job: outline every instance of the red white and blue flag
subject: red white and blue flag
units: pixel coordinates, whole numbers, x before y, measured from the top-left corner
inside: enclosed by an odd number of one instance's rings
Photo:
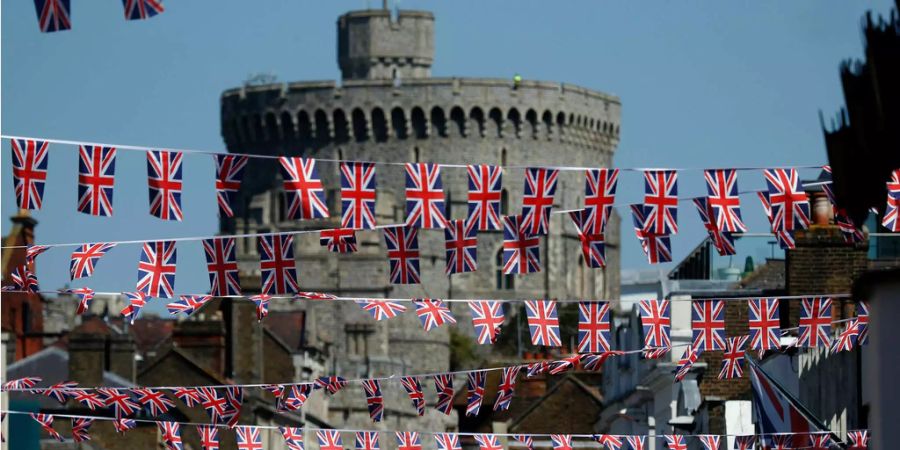
[[[830,298],[819,297],[803,298],[800,314],[798,346],[803,347],[829,347],[831,338],[832,302]]]
[[[249,300],[253,302],[255,306],[256,313],[258,321],[260,321],[268,315],[268,311],[269,301],[273,298],[269,295],[263,294],[249,296]]]
[[[736,254],[734,235],[730,232],[722,231],[713,220],[713,211],[706,197],[692,199],[700,216],[701,221],[708,233],[709,237],[715,248],[720,256],[727,256]]]
[[[136,289],[150,297],[161,298],[170,298],[174,296],[174,288],[177,254],[175,241],[144,242],[138,268],[138,278]]]
[[[847,438],[849,442],[849,446],[848,449],[853,450],[864,450],[868,448],[869,435],[868,430],[855,430],[847,432]]]
[[[619,169],[603,169],[590,169],[585,171],[586,180],[585,187],[585,203],[583,227],[579,227],[588,235],[602,235],[611,213],[615,198]]]
[[[538,236],[547,234],[549,229],[549,217],[554,201],[559,171],[555,169],[537,168],[525,168],[525,174],[524,193],[521,220],[521,231],[528,236]]]
[[[77,210],[82,213],[98,216],[112,216],[113,210],[113,195],[115,168],[116,148],[110,147],[80,145],[79,151],[78,198]]]
[[[441,412],[449,415],[452,410],[452,402],[454,393],[453,384],[453,374],[441,374],[433,376],[433,378],[437,395],[437,402],[435,406],[436,409]]]
[[[531,435],[512,435],[513,439],[523,445],[528,450],[533,450],[534,447],[533,438]]]
[[[78,385],[78,383],[73,381],[68,381],[66,382],[59,382],[43,390],[43,395],[54,399],[61,404],[65,404],[68,399],[71,395],[71,393]]]
[[[329,218],[329,212],[326,204],[323,185],[319,176],[314,159],[297,157],[279,157],[283,178],[283,187],[285,194],[286,217],[293,220],[303,219]]]
[[[539,236],[528,234],[521,225],[523,216],[503,216],[504,233],[503,250],[503,270],[505,274],[524,274],[537,272],[541,271],[540,259]]]
[[[369,312],[376,321],[386,320],[394,317],[406,311],[407,307],[395,301],[384,300],[367,299],[363,300],[356,300],[355,302],[364,310]]]
[[[408,395],[419,416],[423,416],[425,412],[425,400],[420,381],[417,377],[408,376],[404,377],[401,377],[401,383]]]
[[[89,429],[95,421],[95,419],[81,417],[83,418],[72,418],[72,437],[75,442],[82,442],[91,440],[89,433]]]
[[[754,445],[756,441],[756,437],[752,435],[744,435],[740,436],[735,436],[735,450],[753,450]]]
[[[631,450],[645,450],[645,444],[646,436],[629,435],[626,436],[626,440],[629,444]]]
[[[680,435],[663,435],[666,440],[666,444],[669,450],[687,450],[687,445],[684,436]]]
[[[405,431],[401,432],[395,432],[398,444],[398,450],[422,450],[422,444],[421,446],[420,436],[418,432],[412,432]]]
[[[249,160],[249,156],[219,154],[214,156],[216,166],[215,185],[219,215],[221,217],[233,217],[234,213],[233,209],[236,195],[240,188],[245,168]]]
[[[334,228],[332,229],[324,229],[320,231],[320,245],[326,247],[329,251],[337,253],[349,253],[356,252],[358,248],[357,245],[356,230],[348,228]]]
[[[572,435],[564,434],[550,434],[551,441],[551,445],[553,450],[572,450]]]
[[[497,230],[501,229],[500,211],[502,196],[502,167],[486,165],[467,165],[468,177],[468,211],[467,222],[472,222],[476,229],[480,231]]]
[[[474,437],[479,445],[479,450],[504,450],[503,446],[500,442],[497,436],[492,434],[476,434]]]
[[[383,419],[384,409],[384,400],[380,386],[379,380],[373,379],[361,381],[366,397],[367,406],[370,417],[374,422],[379,422]]]
[[[134,419],[126,418],[120,418],[122,419],[117,419],[112,422],[117,433],[123,433],[135,427],[136,423]]]
[[[36,260],[37,256],[45,252],[51,248],[49,246],[29,244],[26,248],[25,258],[26,264],[34,264]]]
[[[514,394],[517,378],[522,366],[517,366],[504,367],[502,370],[500,383],[499,383],[497,396],[493,408],[494,411],[501,411],[509,409]]]
[[[773,219],[771,206],[768,192],[757,192],[758,196],[760,200],[765,213],[772,227],[772,230],[781,249],[795,249],[794,231],[790,230],[776,229]]]
[[[671,307],[668,300],[644,300],[639,303],[640,308],[644,339],[644,347],[649,348],[658,347],[667,348],[671,347],[670,333],[671,321]]]
[[[279,430],[285,443],[285,447],[289,450],[304,450],[303,432],[303,428],[287,427],[279,427]]]
[[[157,423],[159,430],[162,435],[163,442],[166,450],[183,450],[183,444],[180,432],[180,424],[177,422],[171,422],[166,421]]]
[[[35,7],[41,32],[53,32],[71,29],[70,14],[71,10],[70,5],[70,0],[35,0]]]
[[[748,229],[741,219],[740,203],[737,180],[737,171],[733,169],[704,170],[708,193],[707,201],[713,212],[712,222],[719,231],[728,233],[743,232]]]
[[[462,450],[459,440],[458,435],[454,433],[438,433],[434,435],[438,450]]]
[[[418,234],[418,229],[410,226],[385,227],[384,234],[390,268],[390,284],[420,284],[420,272]]]
[[[882,221],[882,226],[893,232],[900,232],[900,169],[896,169],[892,171],[891,180],[886,183],[887,195],[887,200],[885,212]]]
[[[147,388],[136,388],[131,390],[137,395],[137,402],[147,411],[149,415],[154,417],[162,415],[169,411],[170,408],[175,408],[175,404],[170,399],[166,397],[164,391]]]
[[[104,396],[105,407],[114,409],[115,417],[119,419],[132,416],[141,409],[139,405],[133,401],[130,393],[128,390],[112,388],[101,388],[96,391]]]
[[[724,379],[741,378],[743,373],[742,365],[745,357],[745,346],[749,337],[747,335],[728,338],[726,348],[723,355],[722,366],[718,375],[718,379]]]
[[[341,435],[339,431],[333,430],[318,430],[316,434],[320,450],[343,450]]]
[[[527,318],[531,336],[531,341],[533,345],[558,347],[562,346],[559,331],[559,322],[557,314],[557,305],[555,301],[530,300],[525,302]]]
[[[751,349],[766,351],[780,348],[780,333],[779,302],[777,298],[758,298],[748,300],[749,314],[749,319],[750,341],[749,345]]]
[[[604,268],[606,264],[605,255],[605,240],[603,234],[590,234],[585,223],[585,217],[587,214],[587,210],[569,211],[569,215],[574,224],[581,244],[581,248],[585,264],[589,267],[594,268]]]
[[[579,309],[578,336],[578,353],[595,353],[610,351],[610,337],[609,302],[579,302]]]
[[[331,395],[336,393],[346,386],[347,382],[343,377],[337,376],[323,376],[314,380],[313,385],[314,389],[324,389]]]
[[[150,18],[165,11],[161,0],[122,0],[124,9],[125,19],[128,20],[138,20]]]
[[[480,410],[485,394],[485,387],[486,371],[474,371],[467,374],[467,403],[465,415],[471,417],[477,416]]]
[[[238,266],[236,261],[235,238],[216,238],[214,239],[204,239],[202,243],[207,263],[207,268],[210,285],[210,294],[214,296],[241,296],[241,290],[238,273]]]
[[[200,443],[203,450],[219,450],[218,427],[207,425],[198,425],[197,430],[200,437]]]
[[[17,205],[19,209],[41,210],[48,170],[48,143],[44,141],[17,139],[12,139],[11,143],[14,187]],[[50,4],[60,0],[45,0]]]
[[[643,226],[645,222],[645,207],[641,205],[631,205],[632,215],[635,233],[650,264],[655,264],[672,261],[671,241],[669,235],[660,235],[644,231]]]
[[[340,165],[342,214],[341,227],[355,229],[374,229],[376,225],[375,207],[376,197],[376,169],[374,163],[354,162],[342,162]]]
[[[410,227],[430,229],[435,228],[445,228],[447,219],[445,212],[444,193],[441,180],[439,165],[427,163],[407,163],[405,167],[406,171],[406,225]]]
[[[182,152],[159,151],[147,151],[148,186],[150,206],[150,214],[164,220],[183,221],[183,214],[181,202],[183,183],[182,165],[183,157]]]
[[[677,172],[673,170],[661,170],[659,171],[644,171],[644,178],[645,194],[643,211],[645,218],[642,229],[646,232],[655,235],[669,235],[676,234],[678,230],[677,223],[678,194],[677,187]]]
[[[476,340],[480,344],[491,344],[495,343],[505,318],[501,302],[495,301],[481,300],[483,301],[469,301],[468,305],[473,315],[472,320],[477,336]]]
[[[190,316],[207,302],[213,298],[208,295],[181,295],[178,300],[167,304],[167,309],[171,315],[176,315],[180,313]]]
[[[361,431],[356,433],[355,440],[354,450],[380,450],[379,437],[378,432],[372,431]]]
[[[268,295],[280,295],[299,292],[293,246],[293,234],[274,234],[276,235],[260,236],[258,241],[259,247],[261,276],[262,280],[261,293]]]
[[[295,384],[286,387],[283,392],[279,403],[282,409],[288,411],[295,411],[300,409],[307,400],[313,388],[313,385],[309,383],[304,383],[302,384]]]
[[[867,345],[868,341],[869,308],[867,301],[859,301],[856,306],[857,320],[859,327],[858,341],[859,345]]]
[[[28,389],[34,387],[38,383],[42,381],[42,378],[38,377],[24,377],[22,378],[16,379],[8,381],[2,384],[2,387],[0,387],[0,392],[12,390],[17,390]]]
[[[133,324],[138,315],[149,299],[147,295],[142,292],[127,292],[123,294],[128,303],[120,312],[124,319],[130,323]]]
[[[475,272],[478,266],[477,261],[477,230],[473,221],[469,220],[449,220],[444,231],[445,236],[446,266],[445,273],[448,275],[463,273]]]
[[[262,440],[260,432],[258,428],[253,426],[239,426],[235,428],[236,436],[237,450],[262,450],[263,448]]]
[[[449,309],[445,306],[441,300],[437,299],[416,299],[412,301],[416,307],[416,313],[425,331],[429,331],[446,324],[455,324],[456,322]]]
[[[601,434],[599,435],[593,435],[593,438],[602,446],[600,447],[609,450],[618,450],[624,445],[623,436],[614,435],[606,434]]]
[[[806,229],[809,225],[810,206],[805,192],[800,189],[799,175],[796,169],[767,169],[765,173],[768,189],[768,198],[772,216],[772,231],[793,231],[797,229]]]
[[[725,327],[725,302],[721,300],[700,300],[698,301],[692,301],[692,346],[701,351],[718,350],[725,350],[725,340],[726,336]]]
[[[697,360],[702,352],[702,350],[695,345],[691,345],[686,347],[684,352],[676,367],[675,374],[675,382],[681,382],[687,375],[690,371],[693,365]]]
[[[72,253],[70,263],[70,278],[74,280],[79,278],[88,277],[92,275],[99,260],[108,251],[117,245],[113,243],[91,243],[82,245]]]
[[[704,450],[719,450],[720,446],[721,436],[717,435],[701,435],[697,437],[704,446]]]
[[[201,395],[199,391],[193,388],[186,387],[182,387],[173,390],[173,395],[184,403],[186,406],[191,407],[201,404],[202,400]]]
[[[40,425],[42,429],[46,432],[53,438],[58,441],[62,442],[66,439],[51,426],[54,420],[54,416],[49,414],[37,413],[31,413],[30,416]]]
[[[844,351],[851,351],[857,343],[860,327],[858,319],[852,319],[838,335],[832,343],[830,352],[833,354]]]

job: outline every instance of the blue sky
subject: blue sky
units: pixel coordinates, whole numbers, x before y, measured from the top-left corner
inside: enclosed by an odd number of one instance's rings
[[[852,2],[829,0],[734,2],[522,1],[510,2],[405,0],[401,8],[433,10],[437,18],[435,76],[511,77],[517,71],[527,79],[564,81],[615,94],[622,98],[622,138],[614,162],[621,167],[712,167],[825,164],[826,160],[817,111],[830,117],[843,102],[837,70],[841,59],[862,56],[859,22],[867,8],[887,13],[891,1]],[[336,61],[335,20],[344,11],[379,6],[381,1],[168,1],[166,13],[146,21],[124,22],[120,1],[73,1],[73,31],[39,34],[32,1],[9,1],[2,4],[2,133],[149,146],[225,150],[219,131],[219,94],[255,73],[272,72],[282,81],[340,78]],[[216,232],[212,161],[202,156],[186,157],[185,222],[163,222],[148,215],[145,159],[142,153],[119,152],[113,218],[94,218],[75,212],[77,155],[73,148],[52,148],[44,210],[36,212],[38,243],[82,242],[206,235]],[[102,260],[92,280],[75,282],[102,291],[133,291],[139,247],[132,244],[115,249]],[[202,249],[197,242],[179,244],[177,292],[205,292],[207,286]],[[44,288],[55,289],[68,282],[69,249],[53,249],[39,258],[38,274]],[[693,208],[683,203],[680,216],[681,231],[673,240],[676,261],[690,251],[704,235]],[[2,142],[2,232],[7,234],[15,207],[8,142]],[[631,231],[623,208],[623,269],[650,269]],[[767,225],[755,197],[744,197],[744,214],[752,231],[764,231]],[[680,175],[681,195],[700,195],[704,188],[700,171],[686,171]],[[642,182],[635,173],[620,180],[620,200],[639,200]],[[761,172],[741,172],[741,190],[763,187]],[[759,240],[746,253],[758,258],[768,253]]]

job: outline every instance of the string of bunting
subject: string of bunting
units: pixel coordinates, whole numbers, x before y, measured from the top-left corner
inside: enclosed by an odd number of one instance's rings
[[[576,447],[586,447],[574,440],[585,439],[603,449],[618,450],[622,449],[641,450],[646,448],[647,440],[663,439],[670,450],[687,450],[689,440],[694,439],[700,442],[705,450],[719,450],[728,437],[735,437],[735,449],[751,450],[756,442],[788,445],[784,448],[830,449],[845,444],[836,440],[837,435],[829,431],[814,432],[769,433],[730,435],[688,434],[638,435],[586,434],[528,434],[412,431],[342,429],[257,425],[253,426],[243,425],[211,424],[144,419],[126,419],[102,416],[63,414],[44,414],[5,409],[0,417],[10,414],[28,415],[40,425],[44,432],[60,442],[67,441],[52,425],[55,418],[72,419],[72,441],[83,442],[91,439],[89,429],[97,421],[113,421],[116,430],[123,433],[135,427],[137,423],[155,423],[168,450],[183,450],[182,427],[195,426],[205,450],[219,447],[219,428],[229,427],[233,430],[238,448],[242,450],[262,450],[263,446],[262,430],[277,431],[283,439],[287,448],[293,450],[304,450],[305,432],[314,433],[320,450],[344,450],[342,434],[352,434],[354,438],[353,450],[377,450],[381,448],[380,438],[390,436],[395,438],[399,448],[405,450],[419,450],[423,449],[422,436],[433,436],[437,450],[462,450],[460,437],[472,437],[477,443],[480,450],[504,450],[503,438],[512,438],[506,446],[533,450],[535,445],[548,441],[553,450],[572,450]],[[850,430],[846,436],[846,448],[860,450],[868,448],[869,430]]]
[[[35,8],[40,31],[46,33],[69,30],[71,26],[71,0],[34,0]],[[125,20],[140,20],[150,18],[164,12],[163,0],[122,0]]]

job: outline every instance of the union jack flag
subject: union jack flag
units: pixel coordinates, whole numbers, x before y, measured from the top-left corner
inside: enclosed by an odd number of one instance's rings
[[[167,309],[171,315],[176,315],[180,313],[190,316],[207,302],[213,298],[207,295],[181,295],[177,301],[167,304]]]
[[[567,357],[560,360],[553,361],[549,363],[549,375],[556,375],[567,372],[575,368],[580,361],[580,355],[572,355],[574,356]]]
[[[528,435],[512,435],[513,439],[525,446],[527,450],[533,450],[533,440],[532,436]]]
[[[226,398],[218,389],[209,387],[197,387],[196,389],[201,398],[201,404],[208,414],[213,424],[221,424],[227,421],[230,411],[230,407]]]
[[[708,193],[708,203],[713,212],[714,223],[717,229],[723,232],[743,232],[748,229],[742,221],[740,209],[740,204],[737,180],[737,171],[733,169],[704,170]]]
[[[281,164],[287,212],[286,216],[290,219],[305,219],[328,218],[329,213],[325,200],[323,185],[319,176],[315,159],[295,157],[280,157],[279,160]]]
[[[666,444],[669,450],[687,450],[688,448],[683,435],[664,435],[666,440]]]
[[[116,419],[119,419],[132,416],[140,410],[140,406],[132,400],[131,394],[126,390],[111,388],[101,388],[96,391],[103,395],[105,406],[114,410]]]
[[[476,434],[474,437],[477,442],[478,442],[480,450],[503,450],[504,448],[500,442],[496,435],[490,434]]]
[[[207,268],[210,284],[210,294],[214,296],[241,296],[241,291],[238,273],[238,267],[235,254],[235,238],[218,238],[216,239],[206,239],[202,241],[207,263]]]
[[[849,449],[856,450],[862,450],[868,448],[868,443],[869,439],[868,430],[855,430],[847,432],[847,437],[850,444]]]
[[[684,353],[678,363],[677,367],[676,367],[675,382],[679,382],[683,380],[699,357],[702,350],[695,345],[691,345],[686,348]]]
[[[667,348],[671,347],[670,333],[671,321],[671,307],[668,300],[645,300],[640,302],[641,317],[644,337],[644,348],[659,347]]]
[[[141,292],[128,292],[123,294],[128,301],[128,305],[121,310],[120,314],[128,321],[133,324],[141,310],[149,299],[148,296]]]
[[[316,389],[325,389],[328,393],[332,395],[336,393],[345,386],[346,386],[347,382],[343,377],[337,376],[324,376],[318,378],[314,380],[313,387]]]
[[[395,317],[401,313],[405,312],[407,308],[400,303],[386,300],[381,300],[368,299],[364,300],[356,300],[355,302],[364,310],[369,312],[376,321],[386,320]]]
[[[343,450],[340,432],[335,430],[318,430],[316,434],[320,449],[321,450]]]
[[[467,374],[467,399],[466,416],[477,416],[480,410],[483,400],[485,392],[485,387],[486,371],[474,371]]]
[[[526,367],[527,372],[526,373],[526,378],[532,378],[544,373],[546,373],[549,368],[549,363],[545,361],[539,362],[528,364]]]
[[[859,328],[859,323],[857,319],[853,319],[848,323],[846,327],[837,337],[832,343],[831,352],[833,354],[843,351],[851,351],[858,341]]]
[[[740,450],[752,450],[756,440],[756,437],[752,435],[744,435],[742,436],[736,436],[735,441],[735,449]]]
[[[420,284],[419,246],[417,236],[418,229],[407,226],[396,226],[384,228],[384,235],[390,267],[390,283],[395,284]]]
[[[398,450],[422,450],[419,433],[417,432],[395,432],[396,437],[398,442]]]
[[[53,430],[52,424],[54,419],[54,415],[39,413],[31,413],[30,415],[42,428],[46,432],[53,438],[58,441],[62,442],[66,439],[54,429]]]
[[[269,300],[273,297],[263,294],[248,297],[254,303],[256,310],[256,314],[259,322],[268,315],[268,310]]]
[[[22,265],[12,270],[10,274],[10,280],[14,285],[3,286],[3,291],[20,291],[34,293],[40,292],[37,278],[35,273],[31,271],[27,265]]]
[[[501,188],[502,182],[502,167],[487,165],[467,165],[468,177],[468,213],[466,221],[477,224],[476,228],[480,231],[497,230],[501,229],[500,216],[500,211],[502,192]]]
[[[169,399],[165,395],[163,391],[146,388],[137,388],[132,390],[137,396],[137,402],[148,410],[150,416],[159,416],[166,413],[170,408],[174,408],[175,404]]]
[[[491,344],[495,343],[505,318],[501,302],[483,300],[485,301],[473,301],[467,302],[470,309],[473,315],[472,320],[474,328],[478,335],[476,340],[480,344]]]
[[[320,231],[320,245],[326,247],[329,251],[339,253],[349,253],[357,251],[357,247],[356,230],[347,228],[337,228],[333,229],[324,229]]]
[[[150,297],[163,298],[171,298],[174,294],[174,286],[177,254],[175,241],[157,241],[155,242],[147,242],[143,244],[138,270],[138,278],[136,289]]]
[[[16,379],[8,381],[2,384],[2,387],[0,387],[0,392],[12,390],[19,390],[28,389],[34,387],[38,383],[42,381],[42,378],[38,377],[24,377],[22,378]]]
[[[539,245],[541,238],[528,234],[521,225],[523,216],[503,216],[504,231],[503,252],[503,270],[505,274],[522,274],[538,272],[541,270]]]
[[[625,355],[624,351],[608,351],[598,354],[586,354],[580,355],[578,362],[585,371],[599,371],[607,359],[613,356]]]
[[[17,205],[19,209],[40,210],[42,206],[42,202],[48,170],[48,143],[44,141],[17,139],[11,139],[14,189],[16,196]],[[61,0],[46,0],[47,3],[56,3]],[[68,1],[64,2],[68,5]]]
[[[722,367],[718,375],[718,379],[722,379],[741,378],[743,373],[742,366],[745,354],[744,348],[749,336],[739,336],[728,338],[726,348],[723,355]]]
[[[794,231],[775,229],[769,198],[769,192],[757,192],[758,196],[762,204],[764,211],[772,226],[772,230],[778,242],[781,249],[795,249]]]
[[[219,214],[220,217],[233,217],[234,214],[233,209],[234,195],[239,191],[243,176],[243,172],[249,161],[249,157],[245,156],[219,154],[214,156],[216,166],[215,185]]]
[[[80,145],[79,151],[78,202],[77,210],[82,213],[98,216],[112,216],[112,211],[116,148],[111,147],[93,146]]]
[[[181,202],[182,188],[182,166],[183,154],[179,152],[159,151],[147,151],[148,166],[148,184],[150,204],[150,214],[161,219],[179,221],[183,220],[183,215]]]
[[[531,340],[533,345],[538,345],[560,347],[561,343],[559,332],[559,323],[555,301],[548,301],[533,300],[525,302],[527,318],[531,335]]]
[[[46,33],[67,30],[71,29],[70,16],[70,0],[35,0],[35,7],[39,22],[40,31]]]
[[[661,171],[648,171],[644,172],[645,189],[644,208],[645,221],[642,228],[646,232],[655,235],[669,235],[676,234],[678,230],[677,223],[677,210],[678,204],[677,193],[677,172],[672,170],[665,170]]]
[[[70,264],[70,277],[72,280],[85,277],[91,277],[99,260],[108,251],[117,245],[113,243],[94,243],[92,244],[84,244],[72,253]]]
[[[260,236],[259,241],[260,264],[262,279],[262,293],[268,295],[282,295],[299,291],[293,246],[293,234],[274,234],[276,235]]]
[[[856,309],[857,315],[857,320],[859,324],[859,328],[858,341],[859,345],[867,345],[868,341],[869,306],[867,301],[861,301],[857,303]]]
[[[765,450],[789,450],[794,448],[794,442],[795,440],[799,441],[799,439],[795,439],[794,435],[788,434],[782,434],[778,435],[774,435],[770,436],[767,443],[763,443],[762,445]]]
[[[555,450],[572,450],[572,436],[565,434],[550,434],[552,449]]]
[[[810,434],[808,435],[810,450],[827,450],[833,448],[834,443],[831,437],[827,434]]]
[[[608,302],[579,302],[578,342],[578,353],[595,353],[610,351],[609,337],[610,332],[609,313],[609,306]]]
[[[773,231],[790,231],[808,228],[810,208],[806,193],[801,190],[798,172],[794,169],[769,169],[764,172],[768,187],[768,198],[772,214],[771,222]]]
[[[163,442],[167,450],[183,450],[183,446],[182,439],[180,435],[180,424],[176,422],[171,422],[165,421],[163,422],[157,422],[159,430],[162,435]]]
[[[72,435],[74,442],[82,442],[91,440],[89,433],[89,429],[94,423],[95,419],[87,418],[72,418]]]
[[[262,439],[258,428],[251,426],[240,426],[236,428],[237,446],[238,450],[262,450],[263,448]]]
[[[697,437],[704,446],[705,450],[719,450],[720,446],[720,442],[721,436],[717,435],[701,435]]]
[[[50,249],[51,247],[47,246],[30,244],[26,246],[26,251],[25,258],[26,264],[34,264],[36,260],[36,257]]]
[[[191,388],[181,387],[173,390],[173,395],[184,403],[188,407],[193,407],[199,404],[201,404],[202,400],[201,393],[195,389]]]
[[[698,301],[692,301],[692,346],[702,351],[711,350],[725,350],[725,322],[724,318],[725,310],[725,302],[721,300],[702,300]]]
[[[76,314],[81,315],[85,313],[89,309],[91,301],[94,297],[95,292],[91,289],[86,287],[80,287],[82,288],[69,289],[64,292],[68,293],[73,294],[80,300],[76,309]]]
[[[511,366],[503,368],[497,395],[493,408],[494,411],[508,410],[514,394],[517,378],[522,366]]]
[[[438,397],[435,407],[438,411],[449,415],[452,410],[452,401],[454,393],[453,386],[453,374],[441,374],[433,376],[435,387]]]
[[[857,227],[849,217],[845,209],[832,206],[835,222],[841,232],[845,242],[850,243],[859,243],[865,241],[866,237],[862,230]]]
[[[650,264],[655,264],[663,262],[671,262],[672,257],[670,236],[666,235],[659,235],[644,231],[642,227],[645,221],[644,208],[642,205],[631,205],[632,215],[635,233]]]
[[[605,267],[605,242],[603,234],[591,234],[586,232],[587,228],[584,224],[584,218],[588,210],[569,211],[569,215],[574,224],[581,244],[581,248],[585,264],[589,267],[594,268],[601,268]]]
[[[24,290],[28,292],[36,294],[40,292],[38,280],[34,271],[30,270],[28,266],[23,266],[25,274],[24,281]]]
[[[815,297],[803,299],[800,313],[798,346],[807,347],[829,346],[831,338],[832,302],[831,298]]]
[[[445,274],[450,275],[460,273],[476,272],[477,268],[477,231],[472,220],[449,220],[444,230],[445,236],[446,264]]]
[[[321,292],[309,291],[301,291],[296,293],[293,297],[294,299],[323,300],[333,300],[338,298],[335,295]]]
[[[524,191],[520,230],[523,235],[534,236],[544,235],[548,233],[549,223],[549,216],[553,205],[558,177],[558,170],[542,168],[526,168],[525,173]]]
[[[764,351],[780,348],[780,338],[779,301],[775,298],[748,299],[749,312],[750,346],[751,349]]]
[[[63,382],[57,383],[43,390],[43,395],[54,399],[60,403],[65,404],[67,400],[71,395],[70,393],[79,383],[71,381]]]
[[[283,391],[280,404],[284,410],[293,411],[299,410],[307,400],[313,388],[313,384],[305,383],[303,384],[296,384],[288,386]]]
[[[446,224],[446,219],[444,203],[444,193],[442,187],[439,165],[426,163],[406,163],[406,211],[407,215],[406,226],[420,228],[444,228]]]
[[[374,229],[376,225],[375,211],[376,193],[376,169],[373,163],[354,162],[349,163],[343,161],[340,165],[341,179],[341,191],[342,213],[341,227],[355,229]]]
[[[594,439],[600,444],[602,448],[605,448],[609,450],[618,450],[622,447],[624,442],[621,436],[605,434],[599,435],[594,435]]]
[[[434,435],[436,441],[438,450],[461,450],[462,448],[459,441],[458,435],[454,433],[438,433]]]
[[[412,301],[416,307],[416,314],[420,320],[425,331],[429,331],[445,324],[455,324],[456,322],[449,309],[445,306],[441,300],[437,299],[416,299]]]
[[[640,436],[630,435],[626,436],[626,440],[629,444],[631,450],[644,450],[645,444],[646,436]]]
[[[615,198],[619,169],[603,169],[590,169],[585,171],[586,182],[585,186],[584,233],[590,235],[602,235],[610,215]]]
[[[362,385],[364,389],[366,397],[368,410],[371,418],[374,422],[379,422],[383,419],[384,407],[383,398],[379,381],[374,379],[363,380]]]
[[[277,401],[283,394],[285,389],[284,385],[276,384],[272,384],[268,385],[262,385],[262,389],[273,394]]]
[[[121,418],[123,419],[115,419],[113,422],[115,430],[119,433],[123,433],[133,428],[137,425],[134,419]]]
[[[229,386],[224,389],[225,393],[225,398],[227,402],[225,415],[223,417],[225,424],[230,427],[234,427],[239,419],[240,412],[242,407],[243,393],[243,388],[240,386]]]
[[[892,171],[892,179],[885,184],[888,192],[885,213],[882,220],[882,226],[893,232],[900,232],[900,169],[896,169]]]
[[[379,437],[378,432],[370,431],[362,431],[356,433],[354,450],[380,450]]]
[[[197,428],[200,439],[200,443],[203,449],[204,450],[219,450],[218,427],[207,425],[199,425]]]
[[[284,440],[286,448],[289,450],[304,450],[303,437],[303,432],[302,428],[288,427],[278,427]]]
[[[694,198],[693,201],[697,209],[703,224],[707,231],[711,241],[720,256],[736,255],[733,233],[721,230],[718,226],[712,219],[712,215],[713,211],[707,199],[708,198]]]
[[[423,416],[425,411],[425,402],[420,381],[417,377],[408,376],[406,377],[401,377],[401,383],[408,395],[419,416]]]
[[[122,0],[123,2],[125,17],[126,20],[134,20],[147,19],[165,11],[161,0]]]

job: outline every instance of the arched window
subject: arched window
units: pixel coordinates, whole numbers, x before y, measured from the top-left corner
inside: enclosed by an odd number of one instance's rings
[[[507,189],[501,189],[501,198],[500,211],[502,215],[509,215],[509,195]]]
[[[496,290],[513,290],[515,283],[515,276],[505,274],[503,268],[503,248],[501,247],[496,254]]]

